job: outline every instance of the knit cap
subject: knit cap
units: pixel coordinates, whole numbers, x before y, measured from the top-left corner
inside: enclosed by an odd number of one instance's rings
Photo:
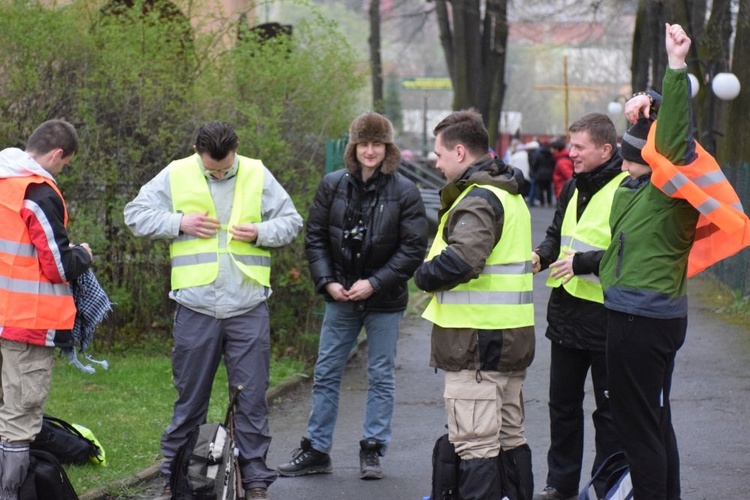
[[[638,121],[627,130],[623,136],[621,146],[621,154],[624,160],[630,161],[644,165],[648,165],[641,155],[642,150],[645,145],[652,122],[649,118],[639,117]]]

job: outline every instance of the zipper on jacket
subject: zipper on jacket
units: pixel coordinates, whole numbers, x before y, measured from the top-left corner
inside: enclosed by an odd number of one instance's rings
[[[620,278],[624,249],[624,232],[620,232],[618,236],[618,243],[617,262],[615,274],[615,278]]]

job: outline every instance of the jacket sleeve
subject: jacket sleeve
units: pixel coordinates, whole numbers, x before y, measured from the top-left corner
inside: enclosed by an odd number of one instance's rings
[[[124,211],[124,219],[127,226],[136,236],[157,239],[173,239],[179,236],[179,229],[183,214],[173,212],[168,168],[166,168],[141,188],[136,198],[126,205]]]
[[[686,69],[678,70],[667,68],[665,74],[662,85],[663,93],[658,111],[659,125],[656,130],[655,144],[657,151],[675,165],[687,165],[693,162],[696,157],[691,118],[692,114],[692,102]]]
[[[390,289],[408,280],[419,266],[425,257],[428,237],[428,225],[424,206],[419,189],[412,183],[401,178],[399,186],[401,186],[399,199],[400,207],[400,214],[398,226],[398,245],[396,249],[383,266],[375,271],[368,279],[376,292]]]
[[[258,234],[256,245],[266,247],[281,247],[291,242],[301,230],[303,222],[302,218],[297,211],[291,198],[285,190],[268,169],[264,167],[264,185],[261,204],[262,216],[262,222],[257,224]]]
[[[313,203],[309,211],[306,230],[305,249],[311,275],[316,291],[320,292],[325,285],[336,280],[330,245],[329,232],[329,213],[332,204],[334,193],[325,176],[319,184],[314,197]]]
[[[575,179],[569,179],[562,188],[560,197],[551,224],[547,229],[545,239],[533,250],[540,258],[541,269],[544,270],[548,268],[551,263],[556,261],[560,253],[561,239],[561,228],[563,219],[569,202],[575,190]]]
[[[75,245],[71,246],[67,231],[64,225],[64,201],[51,187],[45,184],[35,184],[28,187],[21,213],[22,217],[28,229],[31,241],[37,251],[42,272],[52,283],[63,283],[73,281],[81,275],[90,267],[91,261],[90,255],[83,247]]]
[[[500,237],[502,230],[502,223],[498,223],[504,216],[501,205],[498,200],[497,206],[490,205],[489,199],[496,199],[493,194],[491,197],[467,196],[458,203],[451,211],[442,235],[438,234],[436,238],[443,237],[448,246],[441,253],[420,266],[415,275],[415,283],[420,289],[430,292],[447,290],[477,277],[483,269],[486,261]]]

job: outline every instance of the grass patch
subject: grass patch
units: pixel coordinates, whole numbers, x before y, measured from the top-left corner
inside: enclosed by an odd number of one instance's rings
[[[704,306],[708,308],[714,313],[719,314],[722,320],[728,323],[740,326],[750,333],[750,298],[742,296],[740,292],[732,289],[710,274],[704,273],[689,280],[689,296],[697,300]]]
[[[106,453],[107,467],[93,465],[65,466],[74,487],[79,494],[119,479],[127,478],[159,461],[161,457],[159,444],[162,432],[170,420],[176,392],[172,384],[171,361],[170,356],[128,352],[103,356],[110,364],[109,370],[97,369],[96,373],[88,375],[69,364],[65,358],[59,358],[54,368],[52,383],[45,410],[49,414],[89,428],[101,443]],[[210,421],[223,420],[228,400],[226,371],[222,362],[215,378],[208,415]],[[285,358],[271,363],[271,387],[306,369],[302,361]]]

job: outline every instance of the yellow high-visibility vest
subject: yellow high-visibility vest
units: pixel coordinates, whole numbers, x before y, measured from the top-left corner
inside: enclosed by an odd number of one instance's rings
[[[593,195],[581,217],[577,221],[577,205],[578,189],[576,188],[567,206],[563,219],[561,229],[561,241],[559,258],[569,257],[563,250],[571,250],[575,252],[606,250],[611,242],[611,231],[609,222],[613,199],[617,188],[629,173],[621,172]],[[571,280],[563,286],[567,292],[578,298],[603,304],[603,293],[601,284],[598,276],[594,274],[574,275]],[[562,278],[555,279],[550,276],[547,281],[548,286],[556,288],[562,284]]]
[[[502,236],[486,260],[484,268],[478,277],[446,291],[434,293],[431,301],[423,314],[424,318],[444,328],[503,329],[534,325],[533,292],[533,277],[531,269],[531,221],[529,211],[522,197],[490,185],[475,185],[466,189],[442,217],[436,237],[426,259],[430,260],[439,254],[448,246],[441,236],[450,212],[474,187],[480,187],[488,190],[498,197],[503,207],[505,215]]]
[[[218,274],[220,253],[228,253],[234,262],[245,275],[264,286],[270,286],[270,275],[271,259],[269,251],[254,244],[235,240],[227,233],[227,248],[219,248],[219,232],[212,238],[201,238],[183,234],[171,243],[170,252],[172,262],[171,285],[172,290],[209,284],[215,280]],[[168,166],[173,209],[186,214],[195,212],[206,213],[211,217],[216,217],[216,209],[208,187],[208,182],[199,165],[198,154],[173,162]],[[261,203],[264,179],[264,169],[261,161],[237,155],[239,163],[229,224],[221,225],[220,231],[226,232],[228,228],[238,224],[261,222]]]

